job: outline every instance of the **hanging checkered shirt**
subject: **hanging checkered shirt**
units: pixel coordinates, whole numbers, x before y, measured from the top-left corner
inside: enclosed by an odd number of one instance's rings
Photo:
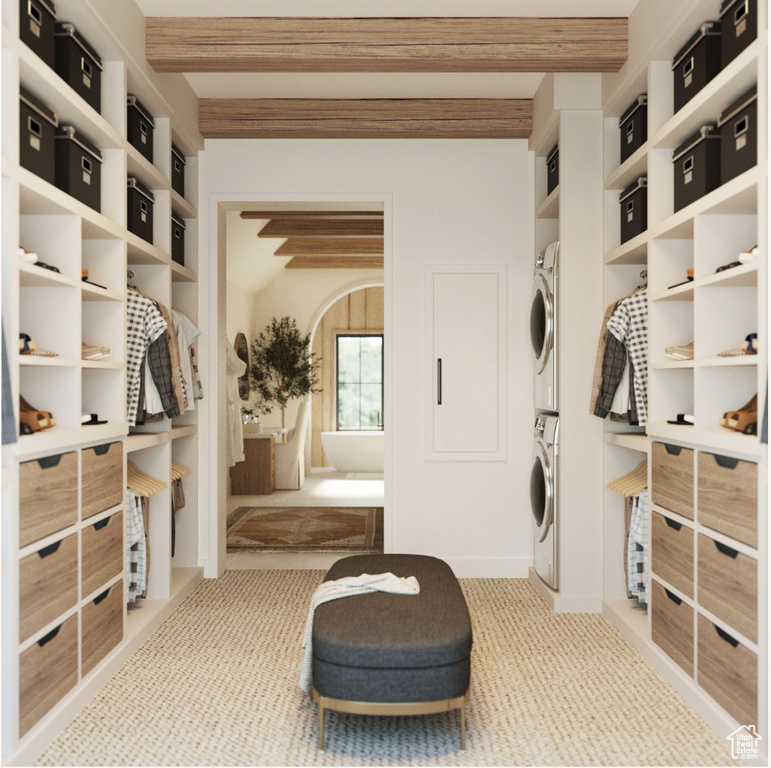
[[[140,396],[140,376],[148,346],[166,330],[167,324],[153,302],[149,299],[129,289],[127,293],[127,319],[126,342],[127,368],[127,419],[130,426],[135,426]]]

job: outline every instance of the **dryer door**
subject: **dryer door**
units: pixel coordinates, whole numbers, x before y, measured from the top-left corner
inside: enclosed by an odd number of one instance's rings
[[[542,445],[538,443],[531,472],[530,485],[531,508],[537,530],[537,536],[539,543],[543,542],[548,534],[551,527],[554,507],[554,480],[552,467]]]
[[[544,369],[548,361],[553,348],[554,328],[554,306],[552,293],[542,274],[536,276],[531,307],[530,320],[530,335],[534,355],[535,371],[539,375]]]

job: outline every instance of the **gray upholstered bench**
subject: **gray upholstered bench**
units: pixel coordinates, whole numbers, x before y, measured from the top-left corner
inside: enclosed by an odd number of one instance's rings
[[[313,624],[312,659],[313,696],[319,707],[319,748],[324,749],[324,716],[326,710],[369,715],[408,715],[427,714],[459,709],[461,717],[461,749],[465,748],[465,705],[468,698],[472,636],[471,621],[462,591],[450,567],[441,560],[426,556],[388,554],[351,556],[340,560],[327,573],[325,581],[351,576],[389,572],[400,577],[416,576],[421,593],[409,596],[380,593],[361,595],[326,602],[316,608]]]

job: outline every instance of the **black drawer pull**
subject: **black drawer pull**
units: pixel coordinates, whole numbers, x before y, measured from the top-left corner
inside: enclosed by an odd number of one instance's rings
[[[109,524],[110,520],[110,518],[108,517],[93,524],[93,528],[96,530],[99,530],[105,527]]]
[[[714,541],[715,545],[718,550],[723,554],[727,555],[734,559],[738,557],[739,553],[738,551],[728,546],[717,541]]]
[[[43,469],[48,469],[54,467],[58,465],[61,459],[63,454],[58,454],[50,456],[44,457],[37,460],[39,465]]]
[[[666,588],[663,588],[666,594],[669,599],[678,605],[682,605],[682,599],[677,596]]]
[[[683,446],[672,445],[670,444],[662,443],[663,444],[667,452],[671,455],[679,456],[682,450],[683,450]]]
[[[56,637],[62,625],[59,625],[53,629],[48,633],[37,641],[37,643],[41,648],[47,643]]]
[[[56,552],[59,548],[62,542],[58,541],[45,547],[38,551],[37,555],[38,554],[41,559],[46,557]]]
[[[99,595],[92,601],[94,605],[97,605],[105,599],[106,599],[109,593],[111,588],[109,588]]]
[[[673,529],[678,531],[682,529],[682,524],[671,519],[665,516],[664,518],[668,526]]]
[[[739,463],[739,459],[718,455],[713,455],[715,460],[718,465],[724,468],[731,469],[735,469]]]
[[[738,647],[738,641],[726,632],[716,625],[712,625],[716,627],[715,628],[718,634],[722,639],[730,644],[734,647]]]
[[[93,446],[93,450],[96,455],[99,456],[106,454],[109,450],[112,444],[106,444],[95,446]]]

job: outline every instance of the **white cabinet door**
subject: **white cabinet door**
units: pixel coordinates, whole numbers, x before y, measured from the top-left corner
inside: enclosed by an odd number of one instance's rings
[[[505,266],[428,266],[426,276],[427,333],[426,378],[426,458],[433,460],[495,460],[505,458]]]

